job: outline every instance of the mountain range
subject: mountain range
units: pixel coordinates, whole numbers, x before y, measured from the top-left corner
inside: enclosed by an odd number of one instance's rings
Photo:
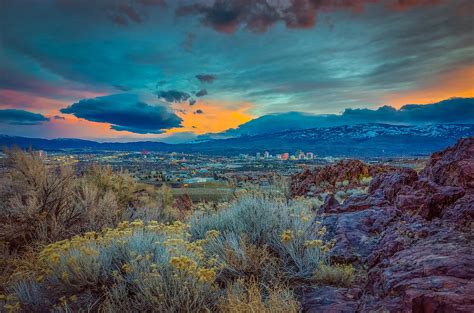
[[[145,150],[161,152],[179,152],[224,155],[233,155],[241,153],[253,153],[266,150],[273,154],[285,152],[293,153],[298,150],[313,152],[320,156],[337,156],[346,157],[403,156],[426,155],[455,143],[459,138],[474,136],[474,124],[446,124],[407,126],[373,123],[368,124],[346,125],[331,127],[323,127],[299,130],[293,130],[250,136],[243,136],[225,139],[213,139],[202,142],[183,144],[168,144],[160,142],[148,141],[122,143],[114,142],[100,142],[78,139],[47,139],[5,136],[0,136],[0,146],[9,146],[16,145],[22,148],[31,147],[35,149],[54,150],[74,149],[98,151],[138,151]]]
[[[374,123],[398,125],[410,125],[455,124],[474,124],[474,98],[451,98],[438,102],[424,105],[416,104],[406,104],[399,108],[388,106],[383,106],[376,109],[361,108],[355,109],[346,109],[340,114],[314,114],[299,112],[292,112],[269,114],[256,118],[237,127],[217,134],[212,134],[204,135],[204,138],[211,138],[215,139],[258,135],[281,132],[291,130],[297,130],[326,127]]]

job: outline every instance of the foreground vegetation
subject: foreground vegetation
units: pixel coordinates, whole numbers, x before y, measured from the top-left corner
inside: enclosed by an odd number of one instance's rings
[[[1,304],[8,311],[86,311],[124,312],[137,311],[182,312],[219,311],[226,312],[296,312],[301,309],[293,288],[306,284],[351,285],[354,270],[349,265],[331,265],[328,255],[333,243],[324,241],[326,230],[318,216],[313,211],[315,204],[304,200],[289,199],[277,188],[266,191],[251,189],[237,194],[229,202],[216,205],[203,204],[185,209],[174,206],[171,191],[166,187],[157,190],[137,184],[125,173],[114,173],[108,168],[94,167],[79,175],[69,168],[48,166],[35,152],[7,151],[11,169],[1,192],[0,239],[3,248],[1,264],[3,271]]]

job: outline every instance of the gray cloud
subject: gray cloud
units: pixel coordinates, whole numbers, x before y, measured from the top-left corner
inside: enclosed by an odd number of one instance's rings
[[[194,94],[198,97],[202,97],[208,94],[207,90],[205,89],[203,89],[199,91]]]
[[[195,111],[194,114],[203,114],[204,112],[200,109],[199,109]]]
[[[177,127],[181,127],[182,119],[163,105],[150,105],[140,100],[137,95],[129,94],[118,94],[82,100],[60,110],[63,113],[75,115],[77,117],[96,122],[108,123],[112,124],[111,129],[119,131],[128,131],[141,134],[152,133],[157,134],[161,133],[166,129]]]
[[[166,91],[159,91],[156,93],[158,97],[159,98],[171,103],[175,103],[182,102],[187,100],[191,97],[188,93],[176,90],[170,90]]]
[[[179,16],[188,15],[194,15],[199,16],[202,24],[211,27],[217,31],[227,33],[233,33],[242,25],[246,28],[254,32],[265,32],[269,27],[278,22],[282,22],[289,28],[308,28],[313,27],[316,23],[319,12],[344,9],[356,12],[363,11],[366,4],[377,3],[377,2],[384,3],[387,9],[400,10],[423,5],[432,5],[443,1],[437,0],[356,0],[340,1],[318,0],[279,1],[257,0],[215,0],[217,1],[207,2],[198,1],[178,7],[175,13]]]
[[[200,82],[205,83],[211,83],[216,79],[215,75],[207,74],[199,74],[195,76]]]
[[[66,120],[66,118],[65,117],[58,115],[56,115],[52,117],[56,120]]]
[[[126,1],[117,1],[119,5],[109,5],[111,6],[104,5],[108,1],[103,1],[104,7],[108,12],[108,16],[111,21],[122,26],[126,26],[130,23],[135,23],[140,24],[143,20],[147,10],[150,9],[146,7],[157,6],[166,6],[166,2],[163,0],[138,0],[131,3],[127,3]]]
[[[41,114],[17,109],[0,109],[0,123],[3,123],[13,125],[34,125],[41,124],[45,122],[49,121],[49,119]]]

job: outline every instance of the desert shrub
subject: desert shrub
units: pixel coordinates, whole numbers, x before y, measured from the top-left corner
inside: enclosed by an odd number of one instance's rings
[[[218,277],[219,281],[229,284],[239,279],[246,279],[250,277],[255,278],[259,283],[266,284],[270,284],[275,283],[281,280],[281,274],[279,270],[281,266],[279,258],[271,254],[267,245],[259,246],[249,243],[245,235],[239,237],[231,232],[223,235],[214,236],[208,240],[205,246],[205,252],[209,255],[213,255],[220,264],[222,264],[222,269]],[[217,234],[216,231],[210,231],[210,234],[214,233]]]
[[[65,236],[79,226],[82,220],[83,214],[77,206],[72,206],[73,200],[74,173],[70,167],[48,167],[43,161],[39,154],[33,151],[23,152],[18,149],[4,150],[8,157],[9,172],[2,187],[0,215],[0,241],[8,242],[10,249],[18,249],[33,241],[48,241]]]
[[[317,270],[314,275],[316,282],[322,285],[330,285],[340,287],[350,287],[354,280],[354,269],[352,265],[348,264],[334,264],[332,265],[322,264]]]
[[[219,307],[221,312],[232,313],[251,313],[255,312],[264,313],[294,313],[299,312],[300,308],[299,302],[295,298],[292,292],[288,289],[279,285],[268,288],[265,292],[254,279],[246,282],[241,279],[227,289],[227,295],[220,303]]]
[[[41,269],[34,271],[32,275],[14,284],[11,289],[13,295],[17,296],[22,309],[31,311],[48,310],[72,311],[87,310],[115,312],[120,311],[142,311],[181,312],[215,310],[220,292],[214,285],[216,274],[219,269],[215,259],[208,258],[204,255],[202,246],[208,239],[193,242],[189,241],[188,225],[178,222],[167,225],[154,222],[144,223],[138,220],[131,223],[123,222],[115,229],[108,229],[101,233],[87,233],[82,236],[76,236],[69,240],[63,240],[47,246],[39,253],[37,260]]]
[[[306,207],[311,210],[315,212],[319,210],[324,203],[325,198],[324,198],[318,196],[314,197],[296,197],[290,200],[290,203],[297,203]]]
[[[170,223],[175,221],[184,219],[184,215],[178,210],[173,207],[173,196],[171,188],[166,185],[163,185],[159,188],[150,190],[150,187],[142,188],[139,192],[135,192],[136,196],[140,195],[133,205],[128,207],[122,219],[131,221],[136,219],[140,219],[146,221],[151,221],[153,220],[165,223]]]
[[[116,195],[112,190],[100,191],[98,186],[84,179],[77,179],[75,187],[73,191],[73,201],[71,204],[77,212],[82,212],[84,221],[83,222],[82,231],[99,230],[104,227],[116,225],[121,219],[122,214],[119,208],[118,200]]]
[[[275,176],[270,177],[268,182],[269,184],[264,186],[250,182],[246,182],[242,184],[240,188],[235,187],[233,193],[233,198],[237,199],[243,196],[246,196],[250,194],[263,196],[267,198],[286,200],[289,200],[291,197],[291,178],[278,175],[273,175]]]
[[[190,220],[192,237],[196,239],[204,238],[209,231],[218,230],[223,236],[215,242],[210,242],[214,245],[208,249],[210,254],[216,251],[224,251],[229,247],[238,247],[241,238],[244,234],[249,244],[260,247],[264,246],[276,256],[281,259],[281,265],[279,269],[282,274],[293,279],[309,279],[321,262],[327,262],[325,254],[327,247],[320,239],[324,234],[325,230],[319,223],[313,223],[313,214],[308,208],[297,202],[288,204],[284,202],[258,195],[252,194],[239,198],[227,208],[214,213],[204,212],[195,212]]]
[[[136,184],[131,176],[124,172],[114,172],[110,166],[100,166],[96,164],[92,164],[87,170],[84,176],[84,179],[96,187],[99,194],[104,195],[109,192],[111,192],[115,195],[118,207],[125,208],[131,204],[135,199],[134,194],[137,188]]]
[[[124,172],[114,173],[110,167],[91,166],[82,176],[77,176],[71,167],[59,165],[55,166],[46,164],[43,158],[36,152],[31,150],[26,152],[15,148],[10,150],[5,150],[8,160],[9,169],[0,190],[0,196],[3,200],[0,204],[0,241],[7,243],[10,250],[22,250],[28,245],[49,243],[89,231],[98,231],[105,227],[115,227],[117,223],[125,218],[133,219],[139,217],[140,213],[150,219],[158,219],[168,221],[176,220],[177,214],[172,209],[172,196],[170,188],[165,186],[157,190],[150,186],[145,186],[135,183],[131,177]],[[145,213],[143,208],[148,208]]]
[[[368,186],[372,180],[373,178],[370,176],[360,176],[359,179],[360,183],[365,186]]]

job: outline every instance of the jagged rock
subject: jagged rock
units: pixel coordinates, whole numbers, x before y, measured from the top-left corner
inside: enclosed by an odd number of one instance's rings
[[[361,289],[357,288],[348,288],[326,287],[318,287],[308,290],[306,290],[303,295],[303,306],[308,309],[304,312],[325,313],[355,313],[359,304],[358,301],[362,293]]]
[[[330,255],[332,260],[338,263],[359,263],[364,262],[367,257],[377,248],[377,244],[379,240],[379,233],[382,232],[386,224],[390,222],[397,214],[396,210],[385,211],[380,208],[374,208],[370,209],[339,214],[334,214],[326,218],[323,223],[327,227],[329,237],[335,240],[335,245]]]
[[[427,165],[420,174],[420,176],[424,177],[438,184],[448,186],[458,186],[467,189],[474,189],[474,137],[470,137],[461,140],[453,146],[440,152],[437,152],[432,155]]]
[[[473,229],[474,213],[474,193],[471,193],[459,199],[450,206],[443,211],[442,219],[449,222],[453,225],[458,228],[463,228],[467,230]]]
[[[340,204],[339,203],[335,197],[334,194],[330,194],[326,196],[325,201],[321,208],[321,212],[324,213],[332,212],[336,211]]]
[[[460,233],[444,228],[442,232],[438,231],[431,236],[417,241],[409,247],[404,248],[390,257],[383,259],[369,270],[369,280],[367,285],[368,291],[379,299],[377,303],[366,303],[368,307],[383,309],[391,306],[391,311],[400,312],[408,312],[423,309],[417,312],[427,312],[422,308],[437,308],[442,312],[453,312],[462,307],[466,308],[470,307],[471,311],[461,311],[470,313],[474,307],[474,285],[471,281],[474,277],[472,246],[471,242],[473,238],[467,238],[465,234]],[[385,302],[391,304],[385,306]]]
[[[395,206],[402,211],[412,211],[429,220],[439,217],[443,214],[443,210],[465,195],[465,191],[462,187],[442,186],[438,185],[434,182],[422,179],[418,181],[412,186],[406,186],[400,190],[395,199]]]
[[[370,183],[368,192],[380,198],[384,198],[390,202],[393,202],[400,190],[405,187],[410,186],[418,180],[418,176],[416,172],[412,169],[398,169],[395,171],[388,173],[384,173],[377,176]]]
[[[333,261],[350,263],[366,268],[368,272],[368,279],[360,297],[348,298],[343,296],[347,288],[319,287],[302,295],[303,310],[310,312],[474,312],[474,237],[472,230],[474,211],[474,138],[461,139],[455,146],[434,154],[419,175],[411,169],[401,169],[384,172],[373,178],[366,195],[353,195],[340,205],[328,196],[323,207],[326,215],[323,223],[328,228],[327,239],[335,239],[335,246],[330,255]],[[313,176],[307,173],[308,180]],[[320,172],[329,172],[321,168]],[[333,167],[330,172],[340,167]]]
[[[346,183],[345,189],[350,189],[362,186],[361,185],[361,178],[366,177],[371,177],[381,173],[389,172],[395,170],[393,167],[380,165],[370,165],[358,160],[343,160],[334,164],[321,168],[317,168],[312,171],[308,170],[293,176],[291,182],[291,192],[293,196],[305,196],[309,191],[318,192],[324,192],[328,191],[334,193],[337,183]]]

